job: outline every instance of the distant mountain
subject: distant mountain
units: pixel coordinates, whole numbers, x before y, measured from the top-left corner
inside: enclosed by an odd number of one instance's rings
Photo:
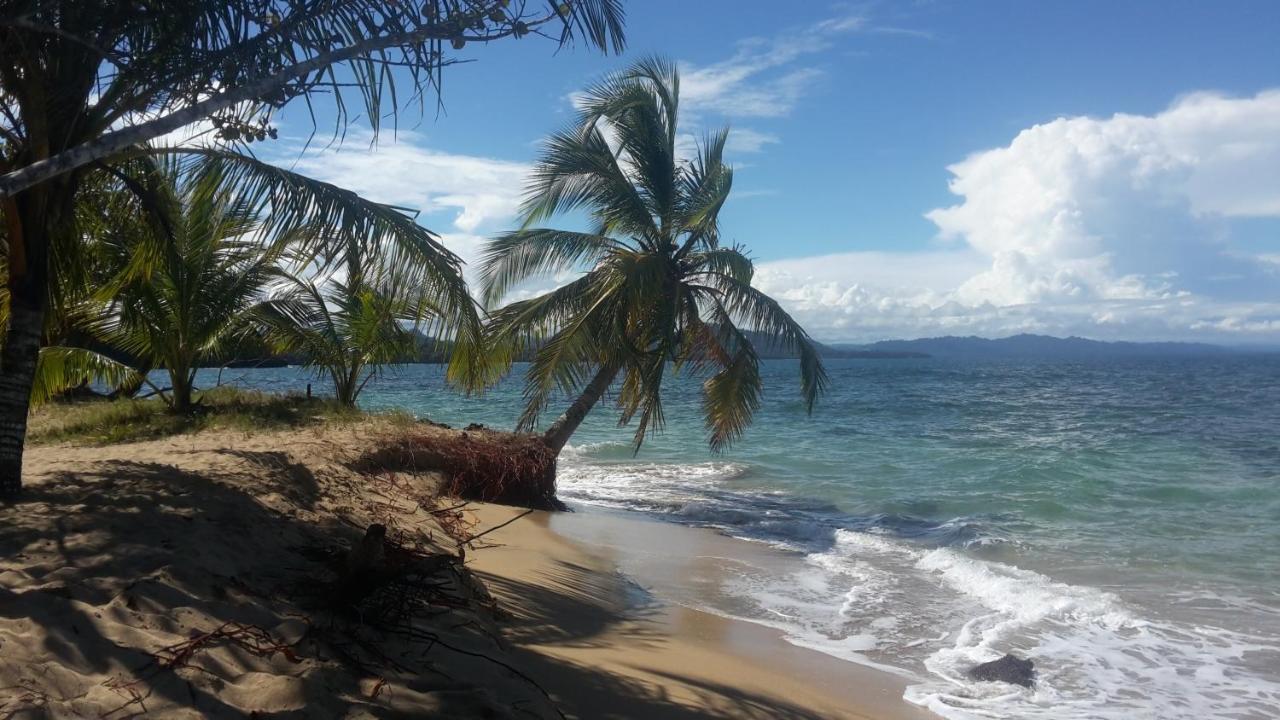
[[[1106,342],[1077,337],[1059,338],[1041,335],[1022,334],[998,339],[951,336],[910,340],[890,340],[867,344],[838,343],[834,344],[814,343],[822,358],[887,359],[915,359],[932,357],[983,360],[1017,359],[1089,360],[1093,359],[1216,356],[1253,352],[1267,352],[1262,348],[1233,348],[1201,343],[1179,342]],[[453,344],[418,333],[415,350],[397,361],[405,363],[447,363]],[[230,359],[231,365],[245,367],[302,364],[304,357],[259,355],[248,352]],[[796,353],[759,333],[747,331],[747,335],[762,359],[787,359],[797,357]],[[530,352],[518,359],[527,361],[533,356]]]
[[[925,358],[929,357],[928,353],[911,349],[873,348],[833,346],[813,341],[820,356],[824,358],[894,359]],[[783,344],[754,331],[743,331],[752,343],[759,357],[766,359],[785,359],[798,357],[797,353],[784,346]]]
[[[1059,338],[1043,335],[1021,334],[999,339],[951,336],[910,340],[892,340],[863,345],[841,344],[833,346],[836,350],[851,351],[918,352],[938,357],[976,359],[1053,359],[1076,360],[1134,357],[1177,357],[1231,354],[1238,351],[1219,346],[1201,343],[1175,342],[1106,342],[1077,337]]]

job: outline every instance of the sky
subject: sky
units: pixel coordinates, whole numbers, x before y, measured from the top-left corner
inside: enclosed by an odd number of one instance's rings
[[[617,57],[529,38],[464,49],[466,63],[446,70],[442,111],[407,109],[375,142],[358,121],[338,146],[301,149],[312,123],[301,106],[288,106],[277,118],[282,138],[263,151],[268,158],[382,201],[420,209],[420,220],[466,260],[474,260],[486,238],[512,227],[523,184],[543,138],[572,119],[572,93],[641,56],[657,53],[676,60],[682,72],[681,129],[692,138],[728,124],[735,190],[722,213],[724,238],[747,246],[757,265],[756,286],[774,295],[819,341],[857,341],[949,335],[1000,337],[1022,332],[1134,340],[1197,340],[1236,344],[1280,344],[1280,4],[1266,0],[1231,2],[1052,2],[927,0],[849,4],[739,0],[627,1],[627,52]]]

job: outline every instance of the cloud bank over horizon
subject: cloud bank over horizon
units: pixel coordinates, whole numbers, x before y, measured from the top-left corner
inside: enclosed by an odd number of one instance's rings
[[[1189,94],[1153,116],[1120,114],[1105,118],[1063,117],[1024,129],[1003,146],[977,152],[947,167],[955,203],[923,213],[938,229],[929,249],[902,252],[860,251],[758,262],[757,286],[779,298],[818,340],[855,341],[954,334],[996,337],[1024,332],[1135,340],[1188,339],[1239,343],[1280,341],[1280,165],[1280,88],[1236,98],[1210,93]],[[425,224],[440,232],[446,243],[470,263],[486,237],[511,226],[530,163],[431,150],[422,135],[402,132],[393,142],[362,148],[358,137],[339,151],[313,151],[296,160],[296,168],[379,201],[421,209]],[[777,139],[747,132],[741,151],[758,152]]]
[[[1280,263],[1274,251],[1280,208],[1280,90],[1269,90],[1243,99],[1202,92],[1181,98],[1163,112],[1150,116],[1118,114],[1109,118],[1065,117],[1022,130],[1008,145],[975,153],[948,168],[957,204],[925,213],[938,228],[935,249],[926,252],[854,253],[761,263],[757,285],[779,297],[818,338],[852,340],[955,334],[1002,335],[1025,332],[1117,339],[1201,339],[1243,342],[1280,340]],[[1270,221],[1271,253],[1252,250],[1238,239],[1241,222]]]

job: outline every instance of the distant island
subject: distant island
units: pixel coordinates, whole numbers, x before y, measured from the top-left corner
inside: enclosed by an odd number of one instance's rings
[[[1072,336],[1065,338],[1033,334],[1020,334],[1008,337],[993,339],[971,336],[947,336],[931,338],[885,340],[867,344],[814,342],[822,358],[839,359],[901,360],[936,358],[978,360],[1048,359],[1081,361],[1095,359],[1223,356],[1241,353],[1247,350],[1204,343],[1184,342],[1158,342],[1102,341]],[[419,334],[416,351],[400,359],[400,363],[437,363],[446,361],[451,348],[450,343]],[[275,367],[302,364],[306,359],[289,355],[263,356],[247,353],[229,361],[228,367]],[[790,349],[753,332],[747,332],[761,359],[789,359],[797,357]]]
[[[1045,359],[1076,360],[1151,357],[1180,357],[1234,354],[1241,350],[1203,343],[1183,342],[1107,342],[1072,336],[1064,338],[1032,334],[1019,334],[1010,337],[991,339],[974,336],[963,337],[953,336],[907,340],[887,340],[864,345],[848,344],[835,344],[828,347],[837,352],[915,353],[926,356],[961,359]]]
[[[931,357],[928,352],[916,349],[904,349],[854,346],[834,346],[814,341],[814,345],[821,357],[826,358],[893,359],[916,359]],[[798,357],[796,353],[782,344],[751,331],[744,332],[752,343],[761,359],[786,359]]]

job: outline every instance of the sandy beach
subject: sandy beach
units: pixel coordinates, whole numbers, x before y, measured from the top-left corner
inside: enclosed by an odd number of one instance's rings
[[[655,601],[636,580],[624,575],[606,545],[574,542],[558,524],[612,528],[694,566],[721,538],[710,532],[673,535],[657,523],[622,526],[619,519],[585,513],[575,517],[534,513],[498,528],[521,510],[474,504],[458,512],[434,496],[431,476],[363,475],[351,469],[351,459],[388,431],[369,424],[272,433],[206,432],[154,441],[101,447],[43,446],[28,451],[29,492],[23,502],[0,509],[0,711],[11,717],[263,717],[924,718],[900,700],[903,680],[790,645],[769,629]],[[420,612],[398,616],[394,628],[380,627],[371,608],[383,608],[380,587],[356,606],[369,615],[352,617],[331,611],[334,575],[370,523],[386,523],[389,548],[431,569],[416,571],[432,589]],[[481,588],[453,557],[459,531],[466,537],[497,527],[464,548],[465,566],[484,582]]]
[[[472,553],[469,562],[505,607],[515,614],[515,625],[508,630],[528,671],[548,688],[571,716],[585,718],[933,718],[901,701],[905,680],[792,645],[771,629],[656,600],[637,582],[673,582],[678,575],[693,583],[726,544],[743,544],[710,531],[593,513],[555,514],[536,512],[486,536],[495,545]],[[641,553],[671,560],[667,579],[655,574],[638,579],[619,572],[617,546],[600,538],[601,533],[634,545]],[[498,506],[483,506],[476,511],[485,527],[514,518],[520,511]],[[593,536],[598,541],[590,545],[568,538],[569,533]]]

